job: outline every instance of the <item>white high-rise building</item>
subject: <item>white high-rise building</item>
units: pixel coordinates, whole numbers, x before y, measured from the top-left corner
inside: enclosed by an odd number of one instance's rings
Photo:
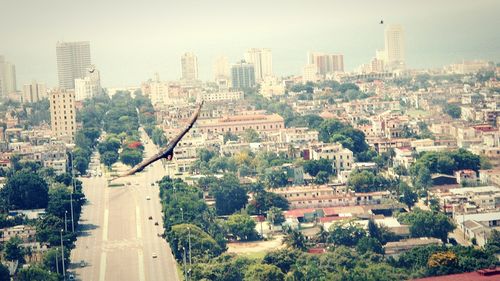
[[[33,80],[31,84],[25,84],[23,87],[23,91],[22,102],[25,103],[30,103],[37,102],[42,99],[46,97],[47,95],[46,85],[45,84],[37,83],[37,82]]]
[[[302,81],[303,83],[310,82],[316,82],[320,79],[317,78],[319,77],[318,73],[318,69],[317,65],[313,64],[306,64],[308,65],[304,66],[303,71]]]
[[[385,64],[387,69],[392,70],[405,69],[405,37],[403,27],[400,25],[392,24],[394,25],[388,25],[385,30],[385,56],[386,62]]]
[[[227,90],[230,86],[231,82],[230,81],[231,74],[230,73],[230,68],[227,57],[223,56],[218,56],[215,61],[213,67],[214,79],[215,81],[219,87],[219,90]]]
[[[189,52],[182,55],[181,60],[182,76],[182,80],[192,81],[197,80],[198,80],[198,65],[197,56],[193,53]]]
[[[273,75],[272,56],[271,49],[265,48],[253,48],[246,51],[244,55],[245,61],[254,65],[255,73],[255,78],[258,83],[263,80],[267,77]]]
[[[226,78],[230,76],[230,70],[228,60],[229,59],[225,56],[220,56],[215,59],[213,70],[214,74],[215,81],[221,78]]]
[[[0,97],[5,97],[12,93],[17,91],[16,72],[15,65],[9,62],[5,61],[4,57],[0,55]]]
[[[93,65],[87,71],[87,73],[85,77],[81,79],[75,79],[75,101],[81,101],[90,98],[102,92],[100,81],[100,73]]]
[[[90,43],[87,41],[83,41],[79,42],[58,42],[56,46],[57,64],[58,69],[59,87],[63,89],[74,89],[75,85],[75,79],[81,79],[86,77],[87,71],[91,66]]]
[[[149,95],[151,102],[153,105],[164,104],[165,102],[168,98],[168,83],[164,82],[161,81],[158,73],[154,73],[154,79],[149,82],[150,95]]]
[[[74,141],[74,137],[76,132],[76,114],[74,94],[72,90],[57,90],[49,93],[50,108],[51,120],[51,128],[53,136],[60,140],[64,141],[69,143]]]

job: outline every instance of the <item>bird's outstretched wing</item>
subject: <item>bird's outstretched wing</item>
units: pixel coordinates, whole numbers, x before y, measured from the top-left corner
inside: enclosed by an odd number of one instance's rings
[[[192,116],[187,126],[174,138],[168,143],[166,147],[162,148],[158,153],[148,159],[147,159],[135,166],[127,172],[117,177],[112,179],[113,180],[118,178],[127,176],[132,175],[145,169],[149,165],[162,158],[166,158],[173,157],[173,151],[177,144],[192,127],[198,118],[200,114],[204,101],[202,101],[199,105],[197,110]]]

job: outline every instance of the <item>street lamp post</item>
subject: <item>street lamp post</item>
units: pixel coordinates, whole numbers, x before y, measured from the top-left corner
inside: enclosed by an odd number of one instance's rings
[[[187,276],[186,265],[186,251],[185,247],[181,247],[183,248],[183,267],[185,279],[186,281],[188,280]]]
[[[184,221],[183,208],[180,208],[181,214],[181,219],[183,223]]]
[[[63,236],[62,237],[63,231],[63,229],[61,229],[60,233],[61,249],[61,253],[62,257],[61,258],[62,262],[62,266],[63,280],[65,280],[65,268],[64,253]]]

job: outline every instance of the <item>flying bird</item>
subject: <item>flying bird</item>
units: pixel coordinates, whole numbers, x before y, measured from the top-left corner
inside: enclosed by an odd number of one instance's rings
[[[163,148],[157,153],[153,156],[135,166],[127,172],[119,176],[110,180],[115,180],[115,179],[132,175],[143,170],[148,166],[153,163],[163,158],[168,160],[172,160],[174,149],[178,143],[184,136],[193,126],[200,114],[202,106],[204,102],[203,100],[199,105],[197,110],[192,116],[189,122],[187,127],[182,130],[174,139],[168,143],[166,147]]]

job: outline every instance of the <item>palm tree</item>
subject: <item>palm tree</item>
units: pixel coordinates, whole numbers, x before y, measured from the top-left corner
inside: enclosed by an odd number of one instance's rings
[[[296,230],[289,229],[287,234],[284,238],[284,243],[290,247],[295,248],[301,250],[305,250],[306,248],[306,239],[302,233],[300,231]]]

